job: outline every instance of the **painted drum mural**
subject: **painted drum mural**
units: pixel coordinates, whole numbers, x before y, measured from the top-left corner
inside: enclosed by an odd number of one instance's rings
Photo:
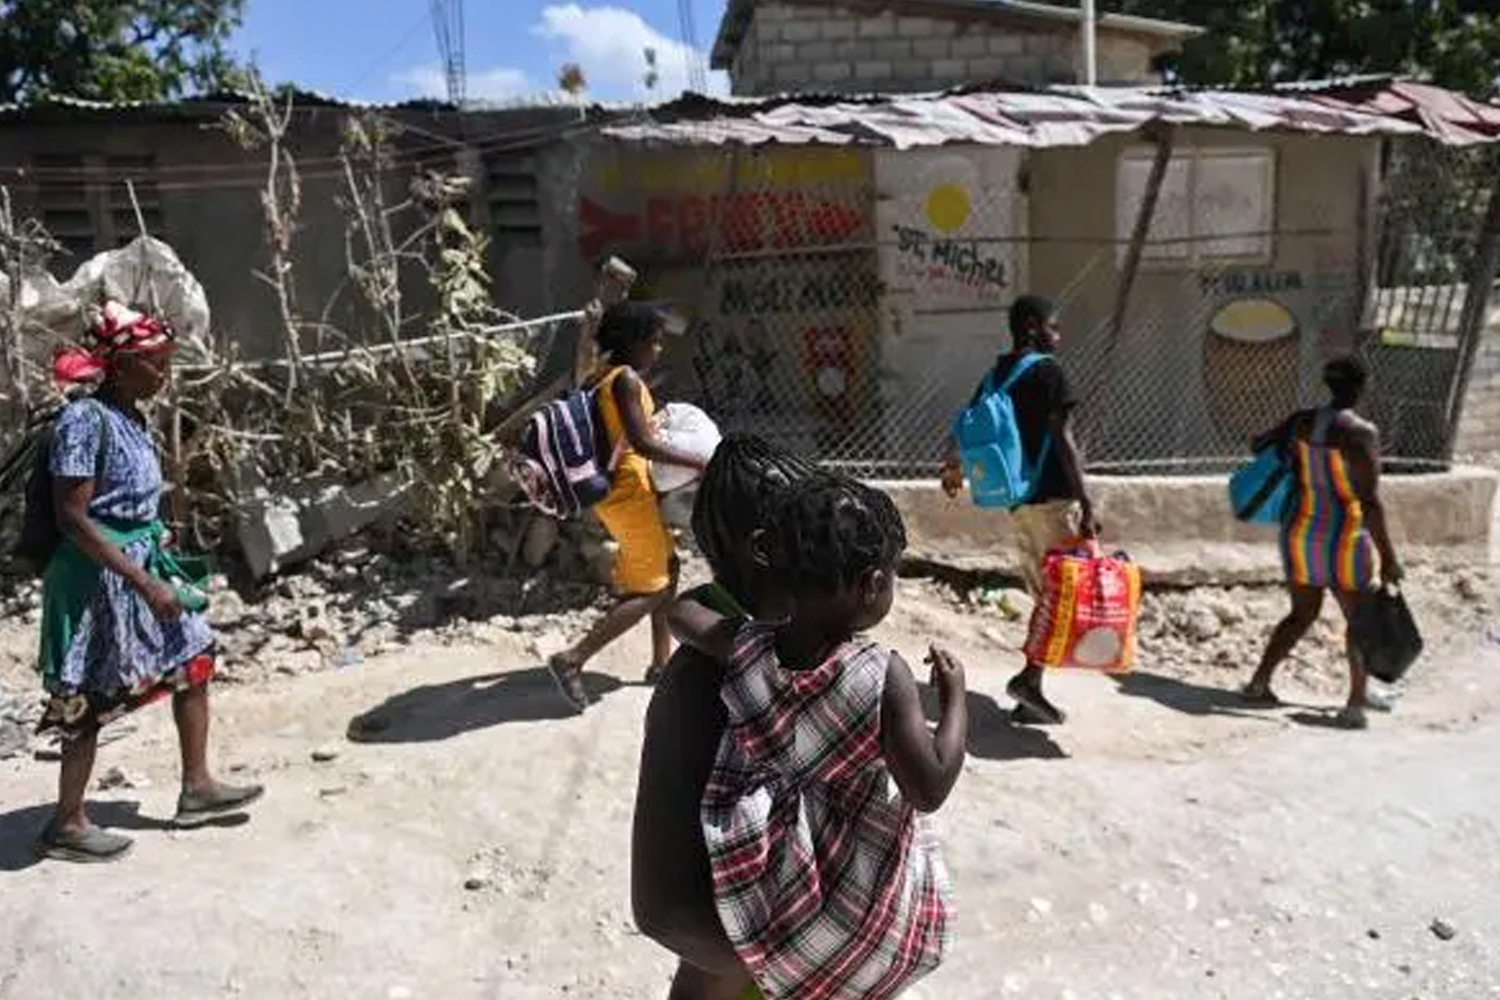
[[[1349,272],[1252,270],[1221,272],[1199,279],[1203,302],[1199,315],[1208,316],[1202,335],[1203,387],[1207,409],[1215,431],[1225,443],[1237,445],[1278,422],[1295,409],[1321,398],[1318,373],[1325,360],[1354,346],[1359,322],[1360,289]]]
[[[1297,320],[1286,306],[1269,298],[1249,297],[1232,300],[1213,312],[1205,333],[1203,365],[1205,389],[1211,417],[1222,432],[1235,438],[1248,439],[1276,422],[1297,407],[1300,393],[1300,333]]]

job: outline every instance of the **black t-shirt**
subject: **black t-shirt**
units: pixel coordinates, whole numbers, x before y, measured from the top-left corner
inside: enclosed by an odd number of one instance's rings
[[[1062,368],[1055,359],[1049,357],[1033,365],[1010,390],[1018,426],[1028,461],[1035,462],[1049,429],[1052,417],[1068,414],[1078,403]],[[1037,489],[1029,503],[1037,504],[1058,500],[1079,499],[1069,482],[1060,459],[1060,442],[1054,438],[1038,480]],[[1008,352],[998,358],[993,371],[994,385],[1002,384],[1022,355]],[[971,404],[978,401],[983,385],[976,389]]]

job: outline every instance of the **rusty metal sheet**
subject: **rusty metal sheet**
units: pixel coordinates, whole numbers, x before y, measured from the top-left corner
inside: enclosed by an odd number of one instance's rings
[[[805,95],[711,103],[708,116],[700,99],[691,120],[677,117],[671,104],[629,124],[602,126],[602,135],[622,141],[682,144],[865,144],[905,149],[949,144],[1008,145],[1039,148],[1085,145],[1105,134],[1136,131],[1154,122],[1233,128],[1250,131],[1274,130],[1359,136],[1427,135],[1446,146],[1500,141],[1500,109],[1423,83],[1337,81],[1269,91],[1189,90],[1170,88],[1095,88],[1061,86],[1039,91],[973,91],[843,99]]]

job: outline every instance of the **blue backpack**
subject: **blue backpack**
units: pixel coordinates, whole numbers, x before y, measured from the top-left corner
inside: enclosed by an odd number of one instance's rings
[[[1291,500],[1293,478],[1288,464],[1277,446],[1273,445],[1256,453],[1252,460],[1244,464],[1231,475],[1228,485],[1229,498],[1232,512],[1237,520],[1250,524],[1277,525],[1282,523]]]
[[[975,505],[984,508],[1014,509],[1028,502],[1035,493],[1040,475],[1052,447],[1051,435],[1047,433],[1034,463],[1028,462],[1010,391],[1020,379],[1036,365],[1052,357],[1046,354],[1028,353],[1017,361],[1003,382],[996,384],[993,369],[985,378],[975,403],[960,412],[954,423],[953,433]]]

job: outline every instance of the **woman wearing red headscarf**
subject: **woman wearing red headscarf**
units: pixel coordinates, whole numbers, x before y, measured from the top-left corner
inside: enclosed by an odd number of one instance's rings
[[[206,602],[162,545],[166,531],[158,516],[164,483],[158,454],[140,405],[166,386],[173,344],[172,331],[162,322],[109,302],[91,328],[92,347],[61,353],[54,370],[61,384],[98,382],[97,392],[68,403],[54,425],[49,464],[61,541],[45,572],[39,666],[49,701],[37,732],[59,734],[63,745],[58,808],[37,843],[40,854],[64,861],[116,861],[132,846],[129,839],[91,825],[83,806],[102,726],[158,698],[171,695],[182,755],[182,783],[176,825],[195,826],[243,807],[261,795],[260,786],[233,787],[214,780],[205,757],[210,714],[206,686],[214,670],[214,637],[201,611]]]

